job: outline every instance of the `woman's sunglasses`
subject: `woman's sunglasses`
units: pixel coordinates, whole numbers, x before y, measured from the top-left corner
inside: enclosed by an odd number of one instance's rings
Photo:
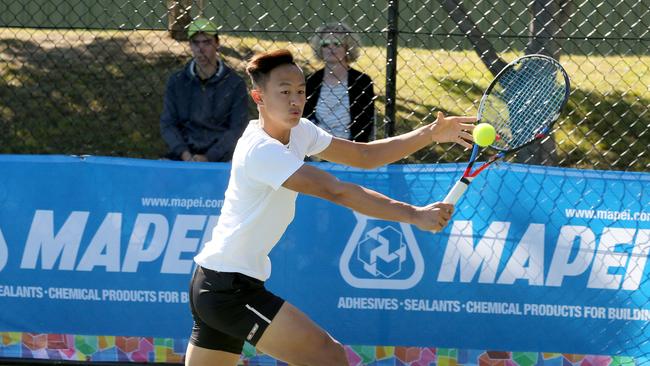
[[[332,45],[336,47],[340,47],[342,44],[340,41],[336,40],[321,40],[320,42],[320,46],[323,48],[328,47]]]

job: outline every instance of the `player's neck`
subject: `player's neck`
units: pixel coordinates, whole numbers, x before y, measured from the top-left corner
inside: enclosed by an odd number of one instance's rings
[[[271,137],[277,140],[285,145],[289,143],[290,138],[291,128],[288,123],[283,123],[283,121],[277,121],[272,119],[260,110],[259,123],[262,129]]]

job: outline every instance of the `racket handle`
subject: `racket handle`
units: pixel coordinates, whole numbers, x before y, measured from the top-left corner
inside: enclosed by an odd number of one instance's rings
[[[467,189],[470,183],[472,178],[463,177],[455,184],[444,199],[442,203],[450,203],[455,205],[460,198]],[[431,230],[432,233],[438,233],[440,230]]]
[[[443,203],[447,203],[456,204],[457,202],[466,190],[471,181],[469,178],[464,177],[459,180],[453,187],[449,192],[445,198],[444,197]]]

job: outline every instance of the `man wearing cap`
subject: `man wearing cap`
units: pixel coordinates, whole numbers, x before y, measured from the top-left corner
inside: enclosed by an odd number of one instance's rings
[[[199,18],[190,23],[188,30],[188,37],[193,58],[183,69],[172,74],[167,83],[162,114],[160,121],[161,134],[169,148],[169,152],[165,157],[172,160],[226,162],[231,160],[235,145],[248,123],[248,96],[245,82],[219,58],[219,39],[216,24],[204,18]]]

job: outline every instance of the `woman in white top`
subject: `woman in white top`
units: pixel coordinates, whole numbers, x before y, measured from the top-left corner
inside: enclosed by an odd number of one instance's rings
[[[375,125],[375,104],[374,83],[368,75],[350,66],[359,59],[361,46],[358,38],[349,26],[341,22],[325,24],[317,29],[310,42],[315,57],[323,62],[325,66],[307,77],[306,85],[307,99],[303,112],[303,116],[336,137],[361,142],[368,142],[374,139]]]
[[[266,354],[293,365],[347,365],[346,354],[342,346],[298,309],[266,289],[263,284],[272,271],[268,255],[294,217],[295,202],[298,192],[326,199],[361,213],[382,219],[410,223],[424,230],[440,230],[449,222],[454,206],[438,202],[420,207],[397,201],[358,185],[340,181],[332,175],[304,162],[305,156],[315,155],[328,161],[369,169],[393,162],[435,142],[454,142],[466,147],[471,146],[474,117],[444,117],[440,112],[436,121],[405,134],[368,143],[359,143],[334,137],[308,120],[301,117],[305,103],[305,77],[288,50],[279,50],[255,55],[246,67],[254,85],[251,95],[259,109],[259,120],[252,120],[235,148],[230,179],[225,195],[225,202],[211,240],[194,259],[198,265],[192,280],[190,298],[194,325],[186,356],[186,365],[236,365],[245,340]]]

